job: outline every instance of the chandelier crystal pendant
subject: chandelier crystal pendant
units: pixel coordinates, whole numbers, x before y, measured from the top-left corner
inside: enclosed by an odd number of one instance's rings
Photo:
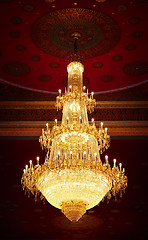
[[[105,156],[105,161],[101,162],[100,154],[109,148],[110,137],[107,132],[107,128],[103,128],[103,123],[101,123],[99,129],[96,128],[94,118],[90,124],[88,120],[87,110],[91,113],[94,109],[96,102],[93,97],[94,93],[88,94],[83,86],[83,75],[84,67],[82,63],[74,59],[67,65],[68,79],[68,85],[63,96],[60,89],[56,101],[57,110],[62,109],[63,113],[62,120],[59,124],[56,119],[53,127],[50,131],[48,123],[46,125],[46,129],[42,129],[42,134],[39,139],[42,149],[46,149],[47,153],[44,164],[40,165],[39,162],[39,157],[37,157],[37,163],[34,167],[30,159],[30,166],[26,165],[21,180],[22,186],[24,190],[35,195],[35,200],[39,194],[41,199],[45,199],[53,206],[61,210],[70,221],[76,222],[85,214],[86,210],[90,209],[97,205],[106,197],[110,200],[111,194],[114,196],[120,192],[120,197],[127,186],[127,178],[125,175],[125,170],[120,162],[118,167],[116,164],[116,159],[113,160],[113,167],[111,167],[108,160],[108,156]]]

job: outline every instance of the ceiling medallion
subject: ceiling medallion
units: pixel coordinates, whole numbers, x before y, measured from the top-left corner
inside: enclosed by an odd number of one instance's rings
[[[142,31],[136,31],[132,33],[132,37],[137,38],[139,38],[143,36],[144,34],[144,32]]]
[[[74,32],[78,32],[81,36],[79,40],[79,53],[85,58],[89,58],[104,54],[114,47],[118,43],[120,39],[121,33],[120,28],[117,22],[112,18],[104,13],[92,10],[80,8],[70,8],[68,9],[62,9],[44,14],[41,18],[37,19],[37,21],[33,24],[31,32],[32,38],[34,42],[40,49],[49,54],[59,57],[65,58],[70,55],[73,48],[73,42],[74,44],[73,35]]]
[[[117,61],[118,61],[122,60],[122,56],[118,55],[116,55],[112,57],[112,60]]]
[[[125,5],[120,5],[115,9],[119,12],[123,12],[127,10],[129,8]]]
[[[101,80],[105,82],[110,82],[114,80],[114,77],[111,75],[105,75],[101,77]]]
[[[24,63],[20,62],[9,62],[5,64],[4,63],[3,69],[6,74],[13,76],[22,76],[27,75],[30,71],[30,69],[28,65]]]
[[[15,38],[21,37],[20,36],[20,32],[12,31],[10,33],[9,31],[9,36]]]
[[[51,77],[48,75],[42,75],[38,76],[38,79],[42,82],[47,82],[51,80]]]
[[[21,24],[22,23],[22,19],[18,17],[15,16],[10,18],[10,22],[14,24]]]
[[[145,74],[148,73],[148,62],[145,62],[137,61],[135,62],[131,62],[125,65],[123,69],[126,74],[133,76],[140,76]]]
[[[37,62],[35,61],[40,61],[40,56],[31,56],[30,58],[31,60]]]
[[[103,67],[103,63],[99,62],[96,62],[91,65],[95,68],[102,68]]]
[[[23,6],[23,10],[27,12],[30,12],[34,10],[34,6],[29,4]]]
[[[133,17],[131,18],[130,18],[128,22],[131,24],[139,24],[141,20],[139,17]]]
[[[136,45],[134,44],[130,44],[126,46],[126,49],[130,51],[132,51],[136,49]]]
[[[60,66],[60,64],[56,62],[53,62],[48,65],[52,68],[59,68]]]

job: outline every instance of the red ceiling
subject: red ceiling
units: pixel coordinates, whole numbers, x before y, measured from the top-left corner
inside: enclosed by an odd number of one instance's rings
[[[135,0],[131,1],[123,0],[108,0],[103,3],[94,0],[64,1],[57,0],[52,3],[42,0],[37,1],[29,0],[4,0],[0,2],[0,21],[2,24],[1,28],[0,49],[0,76],[1,80],[11,84],[16,84],[22,87],[54,92],[61,88],[64,92],[64,80],[67,76],[66,67],[66,54],[67,49],[58,46],[60,50],[54,53],[53,49],[57,47],[56,39],[62,45],[61,38],[59,36],[51,41],[50,36],[51,30],[58,22],[59,26],[65,18],[66,26],[70,26],[70,12],[62,18],[62,9],[70,8],[72,12],[79,12],[81,8],[82,13],[73,18],[78,21],[79,27],[86,27],[86,20],[91,25],[87,30],[93,30],[93,25],[100,29],[102,40],[92,46],[88,44],[85,50],[80,51],[85,58],[84,65],[85,69],[84,74],[86,84],[90,91],[95,90],[95,92],[105,91],[128,87],[147,81],[148,77],[148,60],[147,56],[148,48],[148,36],[147,25],[148,1],[144,0]],[[47,42],[52,42],[49,52],[40,47],[38,43],[41,41],[40,45],[44,45],[45,40],[44,36],[49,34],[49,38]],[[46,23],[46,29],[42,29],[42,25],[37,24],[43,19],[47,20],[46,16],[50,16],[49,20],[49,31]],[[56,15],[55,11],[59,11],[60,16],[56,23]],[[116,31],[112,33],[113,27],[112,23],[116,25]],[[86,16],[83,12],[84,8],[89,12]],[[98,20],[96,16],[100,16],[100,13],[103,18]],[[37,33],[42,30],[43,37]],[[102,46],[102,53],[97,50]],[[34,30],[36,39],[34,40],[33,34]],[[60,51],[61,51],[64,57],[61,58]],[[89,52],[91,57],[87,58]],[[89,19],[89,14],[93,16]],[[60,29],[57,34],[61,34]],[[95,38],[93,34],[91,39]],[[71,49],[69,53],[74,52]],[[46,48],[50,47],[47,44]]]

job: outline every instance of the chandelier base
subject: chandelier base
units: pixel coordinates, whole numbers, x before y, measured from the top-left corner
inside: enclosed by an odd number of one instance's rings
[[[70,201],[63,202],[61,208],[62,206],[62,211],[67,218],[72,222],[76,222],[84,215],[86,211],[86,205],[88,204],[83,201],[74,200],[70,200]]]

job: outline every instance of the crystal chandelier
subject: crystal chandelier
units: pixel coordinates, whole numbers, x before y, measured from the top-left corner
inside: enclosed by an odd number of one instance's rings
[[[116,159],[113,160],[113,166],[111,167],[108,160],[108,156],[105,156],[105,161],[101,161],[100,154],[104,152],[109,147],[110,137],[107,132],[107,128],[103,127],[102,121],[98,130],[93,119],[89,124],[87,113],[88,110],[91,113],[94,109],[96,101],[93,97],[94,93],[88,94],[83,86],[83,75],[84,67],[77,57],[70,61],[67,67],[68,77],[68,85],[63,96],[60,89],[59,94],[56,99],[56,104],[57,110],[62,109],[63,114],[61,123],[58,124],[57,119],[55,119],[55,123],[51,131],[47,122],[46,129],[42,129],[42,134],[39,139],[42,149],[46,149],[47,153],[44,164],[40,165],[39,162],[39,157],[37,157],[37,163],[34,167],[31,159],[29,167],[27,164],[24,170],[21,181],[23,189],[30,194],[30,192],[35,196],[35,201],[39,195],[41,199],[46,199],[51,205],[61,210],[70,221],[77,222],[87,210],[92,208],[97,205],[106,197],[110,199],[112,194],[114,196],[120,192],[120,197],[127,186],[127,178],[125,175],[125,170],[120,162],[118,167],[116,164]]]

